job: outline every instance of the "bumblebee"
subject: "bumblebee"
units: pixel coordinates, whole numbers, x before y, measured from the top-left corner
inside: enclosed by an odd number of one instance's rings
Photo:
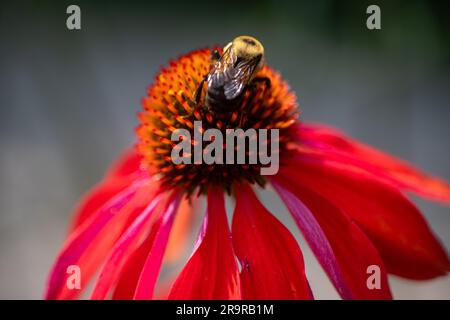
[[[211,59],[212,66],[210,71],[201,82],[194,96],[198,106],[202,90],[205,82],[207,83],[207,87],[205,99],[205,107],[210,111],[217,113],[228,113],[236,110],[246,90],[250,87],[257,81],[264,81],[270,86],[270,82],[268,78],[255,78],[255,75],[261,70],[264,65],[264,48],[258,40],[250,36],[239,36],[224,47],[222,56],[218,51],[213,51]]]

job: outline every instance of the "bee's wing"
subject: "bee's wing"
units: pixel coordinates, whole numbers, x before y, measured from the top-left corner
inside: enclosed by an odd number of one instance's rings
[[[224,93],[227,99],[231,100],[235,98],[241,94],[245,87],[249,82],[255,69],[258,62],[255,58],[251,60],[247,60],[239,62],[236,67],[232,67],[229,71],[229,79],[224,85]]]
[[[209,73],[208,78],[208,82],[211,87],[223,87],[225,83],[232,79],[233,74],[232,73],[233,66],[236,60],[236,56],[233,53],[230,45],[228,45],[220,58],[214,65]]]
[[[230,45],[225,48],[224,53],[218,61],[214,65],[208,76],[208,86],[215,88],[223,87],[224,93],[227,100],[231,100],[240,95],[250,80],[255,69],[259,61],[258,59],[244,60],[238,62],[231,45]]]

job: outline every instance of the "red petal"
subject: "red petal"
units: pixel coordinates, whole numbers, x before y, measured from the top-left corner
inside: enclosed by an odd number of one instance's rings
[[[139,175],[143,175],[144,173],[140,171],[141,156],[132,149],[131,150],[127,150],[120,156],[118,160],[109,171],[101,182],[89,191],[86,194],[80,201],[73,215],[72,222],[69,230],[72,232],[98,210],[103,205],[110,199],[118,193],[130,185]]]
[[[177,262],[177,261],[186,249],[186,244],[192,228],[194,218],[193,216],[197,202],[197,199],[188,199],[186,198],[182,200],[178,209],[172,230],[170,234],[169,241],[167,245],[165,256],[163,262],[164,263],[172,264]]]
[[[302,145],[306,145],[311,147],[324,153],[325,158],[333,158],[344,163],[356,163],[358,166],[370,171],[374,170],[381,176],[383,176],[395,182],[399,187],[404,188],[425,197],[444,202],[450,203],[450,185],[446,182],[440,179],[426,174],[415,168],[406,162],[389,155],[357,141],[353,140],[336,130],[322,126],[310,125],[302,125],[298,127],[299,139]]]
[[[148,230],[154,222],[156,220],[151,218],[156,208],[161,202],[162,195],[157,195],[152,201],[127,229],[114,246],[98,278],[91,296],[91,299],[95,300],[100,299],[105,299],[107,295],[118,280],[120,276],[120,272],[128,272],[122,269],[123,266],[131,255],[134,249],[138,246],[138,242],[143,235],[144,232]]]
[[[98,211],[105,203],[127,187],[132,183],[132,180],[127,178],[115,178],[102,182],[89,191],[80,201],[77,207],[73,216],[70,228],[71,232],[81,225],[90,217]]]
[[[136,152],[135,148],[131,148],[124,151],[122,155],[120,156],[118,160],[107,173],[106,178],[125,177],[132,175],[136,173],[141,170],[140,167],[142,159],[142,156]]]
[[[252,190],[248,185],[236,186],[236,205],[233,218],[232,231],[234,248],[242,267],[241,274],[241,293],[243,299],[307,299],[311,298],[304,268],[303,256],[296,241],[289,231],[261,204]]]
[[[114,197],[109,201],[94,215],[74,232],[66,241],[55,263],[50,275],[46,297],[48,299],[68,299],[77,297],[84,290],[71,290],[66,286],[66,282],[68,275],[66,272],[68,266],[73,265],[79,266],[82,274],[82,285],[84,289],[90,279],[103,260],[107,255],[115,242],[124,230],[133,220],[136,215],[140,213],[152,197],[151,189],[153,191],[155,186],[144,181],[140,181],[135,183]]]
[[[279,175],[273,178],[272,183],[284,201],[316,256],[343,299],[392,299],[383,262],[376,249],[371,242],[359,228],[344,214],[340,210],[318,194],[309,190],[298,181],[290,182],[288,177],[283,177]],[[368,266],[377,265],[380,269],[380,289],[369,289],[367,282],[369,276],[367,272]],[[289,192],[285,187],[290,188]]]
[[[139,300],[152,299],[155,285],[158,277],[169,236],[180,200],[180,195],[175,193],[168,202],[168,206],[161,218],[161,224],[157,232],[149,254],[143,267],[135,292],[134,299]]]
[[[116,287],[113,294],[113,299],[118,300],[128,300],[133,298],[139,278],[146,260],[154,241],[156,234],[159,229],[161,223],[161,219],[158,219],[152,226],[149,234],[143,242],[131,255],[124,264],[123,268],[120,272],[120,276]],[[185,239],[173,234],[177,231],[176,227],[177,223],[186,223],[190,224],[193,222],[185,220],[187,214],[191,218],[194,208],[196,205],[196,199],[192,199],[189,201],[183,200],[177,211],[173,226],[170,234],[163,263],[163,265],[169,253],[171,241],[175,241],[180,238],[183,242]],[[170,287],[173,283],[175,277],[172,277],[171,281],[165,281],[166,290],[164,298],[165,300],[167,298]],[[180,250],[182,244],[177,244],[177,250]],[[183,237],[187,237],[186,233]]]
[[[203,233],[198,246],[174,284],[169,295],[169,299],[240,299],[239,276],[231,240],[224,203],[223,192],[221,189],[211,189],[208,193],[208,206],[203,225],[205,232]]]
[[[55,263],[50,274],[47,288],[46,299],[53,299],[64,298],[64,291],[73,292],[74,297],[78,294],[80,290],[73,290],[69,291],[66,287],[67,269],[70,265],[77,265],[80,258],[92,241],[106,224],[112,219],[116,212],[120,210],[129,202],[136,192],[136,186],[129,188],[115,197],[104,206],[104,208],[91,218],[92,222],[84,227],[79,229],[68,238]]]
[[[133,299],[135,293],[139,278],[149,253],[152,247],[156,234],[159,229],[161,223],[161,219],[158,219],[153,225],[150,230],[149,234],[143,242],[132,254],[127,260],[120,272],[120,277],[113,294],[113,300],[129,300]]]
[[[382,257],[389,272],[402,276],[415,279],[427,279],[442,275],[449,271],[450,263],[446,253],[434,236],[417,208],[395,188],[374,178],[362,171],[333,163],[308,159],[307,154],[291,158],[291,164],[282,169],[284,176],[290,176],[291,181],[300,181],[309,188],[320,194],[337,206],[354,221],[358,224],[375,245]]]

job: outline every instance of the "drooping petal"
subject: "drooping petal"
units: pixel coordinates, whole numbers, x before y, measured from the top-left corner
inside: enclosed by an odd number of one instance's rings
[[[113,178],[106,181],[102,182],[87,192],[85,196],[81,199],[75,211],[72,221],[70,225],[70,231],[69,235],[74,231],[93,215],[109,200],[126,188],[132,183],[132,180],[127,178]]]
[[[102,181],[86,193],[79,203],[75,210],[69,230],[72,232],[92,215],[96,213],[97,210],[115,195],[126,188],[136,179],[143,175],[147,175],[149,174],[139,170],[140,168],[141,156],[133,149],[129,149],[123,153],[102,180]]]
[[[120,273],[120,276],[112,298],[115,300],[129,300],[133,299],[139,279],[141,273],[149,253],[151,249],[158,230],[161,224],[161,219],[159,219],[152,225],[149,233],[145,239],[126,261]]]
[[[151,191],[154,190],[154,185],[150,182],[146,180],[144,181],[137,181],[129,187],[111,199],[87,221],[83,225],[76,229],[66,241],[58,256],[50,274],[46,295],[46,299],[67,299],[76,298],[85,288],[88,282],[103,260],[107,255],[112,246],[136,215],[140,213],[147,203],[152,199],[152,195]],[[82,286],[82,290],[71,290],[66,286],[66,282],[69,275],[65,272],[70,265],[75,265],[79,267],[81,272]]]
[[[298,137],[301,145],[306,145],[322,152],[325,158],[333,157],[339,161],[345,163],[354,162],[360,167],[370,171],[375,171],[375,174],[382,176],[394,182],[400,187],[408,190],[424,197],[443,202],[450,203],[450,185],[446,182],[440,179],[424,173],[417,169],[412,165],[404,161],[389,155],[348,137],[336,130],[320,125],[307,125],[303,124],[297,127]]]
[[[241,286],[241,294],[243,299],[311,299],[309,287],[306,278],[302,253],[294,237],[259,201],[249,185],[241,185],[236,187],[236,205],[233,217],[232,232],[234,248],[242,267],[240,276]]]
[[[71,265],[77,265],[77,261],[98,233],[113,216],[117,211],[121,209],[127,204],[137,191],[137,184],[133,188],[129,188],[123,192],[117,195],[100,210],[96,216],[92,217],[92,222],[84,228],[80,229],[69,238],[65,244],[54,264],[47,284],[46,299],[56,299],[60,296],[60,292],[65,286],[67,278],[66,270]]]
[[[161,223],[157,231],[149,254],[146,260],[139,278],[134,297],[137,300],[147,300],[153,298],[154,289],[159,273],[170,233],[178,206],[181,199],[179,192],[172,195],[167,207],[161,218]]]
[[[298,181],[292,182],[280,174],[272,179],[272,184],[280,195],[325,271],[343,299],[392,299],[383,262],[378,252],[371,242],[355,223],[354,223],[336,207],[318,194],[309,190]],[[373,266],[377,268],[379,283],[379,289],[366,285],[369,278],[368,269]]]
[[[306,154],[290,157],[290,163],[280,170],[285,171],[284,176],[289,176],[292,181],[300,181],[309,188],[330,201],[356,222],[374,244],[382,257],[389,272],[401,276],[414,279],[427,279],[442,275],[449,271],[450,263],[446,253],[429,228],[425,220],[415,206],[395,188],[375,178],[361,170],[331,162],[308,159]]]
[[[161,223],[161,219],[158,219],[151,227],[150,231],[146,238],[134,252],[130,256],[124,264],[116,287],[113,294],[113,299],[118,300],[128,300],[133,298],[140,275],[148,255],[152,247],[156,234],[159,229]],[[193,210],[193,206],[195,206],[196,200],[194,199],[190,201],[183,199],[176,214],[173,227],[170,233],[169,240],[163,262],[163,264],[168,255],[176,255],[182,246],[181,244],[173,244],[172,250],[175,252],[167,252],[171,250],[170,243],[177,240],[181,241],[185,241],[184,237],[174,236],[173,233],[180,231],[186,231],[181,227],[177,230],[176,228],[177,224],[187,223],[189,225],[192,221],[186,221],[187,216],[191,219]],[[170,288],[168,284],[165,299]],[[171,284],[173,283],[173,278]]]
[[[224,203],[223,190],[216,188],[211,188],[208,192],[208,206],[203,225],[204,233],[202,233],[200,241],[195,251],[173,285],[168,299],[240,299],[239,275],[231,240]]]
[[[105,299],[107,295],[114,286],[119,278],[121,272],[127,272],[127,270],[123,270],[123,266],[133,251],[138,246],[138,242],[146,230],[153,224],[156,219],[151,219],[157,206],[161,203],[162,195],[157,195],[152,201],[127,229],[114,246],[98,278],[91,296],[91,299],[97,300],[100,299]]]
[[[134,174],[140,171],[141,169],[142,156],[137,152],[134,147],[124,151],[114,165],[110,168],[105,177],[105,179],[119,177],[126,177]]]
[[[177,212],[173,227],[170,235],[164,259],[164,263],[172,263],[176,262],[186,247],[187,239],[192,228],[193,222],[194,217],[193,216],[195,209],[196,203],[196,199],[188,199],[184,198],[181,202]]]

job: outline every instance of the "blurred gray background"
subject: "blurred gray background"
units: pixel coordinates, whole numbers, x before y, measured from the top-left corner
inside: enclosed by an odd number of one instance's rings
[[[449,122],[450,116],[450,25],[448,1],[341,1],[334,0],[298,1],[210,1],[192,2],[170,0],[154,4],[150,2],[20,1],[3,1],[0,8],[0,299],[41,299],[46,275],[63,240],[71,210],[79,197],[100,178],[108,166],[122,150],[132,142],[140,100],[159,68],[171,58],[195,48],[224,43],[241,34],[253,35],[264,43],[268,64],[279,70],[297,93],[304,121],[322,122],[336,126],[359,139],[410,161],[429,172],[450,180]],[[394,297],[420,299],[450,299],[450,277],[418,283],[391,277]],[[446,248],[450,248],[450,209],[436,204],[415,199]],[[303,242],[310,282],[317,298],[337,298],[335,292]],[[381,6],[382,30],[370,32],[366,27],[366,7],[373,2]],[[82,13],[82,31],[69,31],[66,27],[66,6],[78,3]],[[269,207],[277,206],[268,195],[264,193]]]

